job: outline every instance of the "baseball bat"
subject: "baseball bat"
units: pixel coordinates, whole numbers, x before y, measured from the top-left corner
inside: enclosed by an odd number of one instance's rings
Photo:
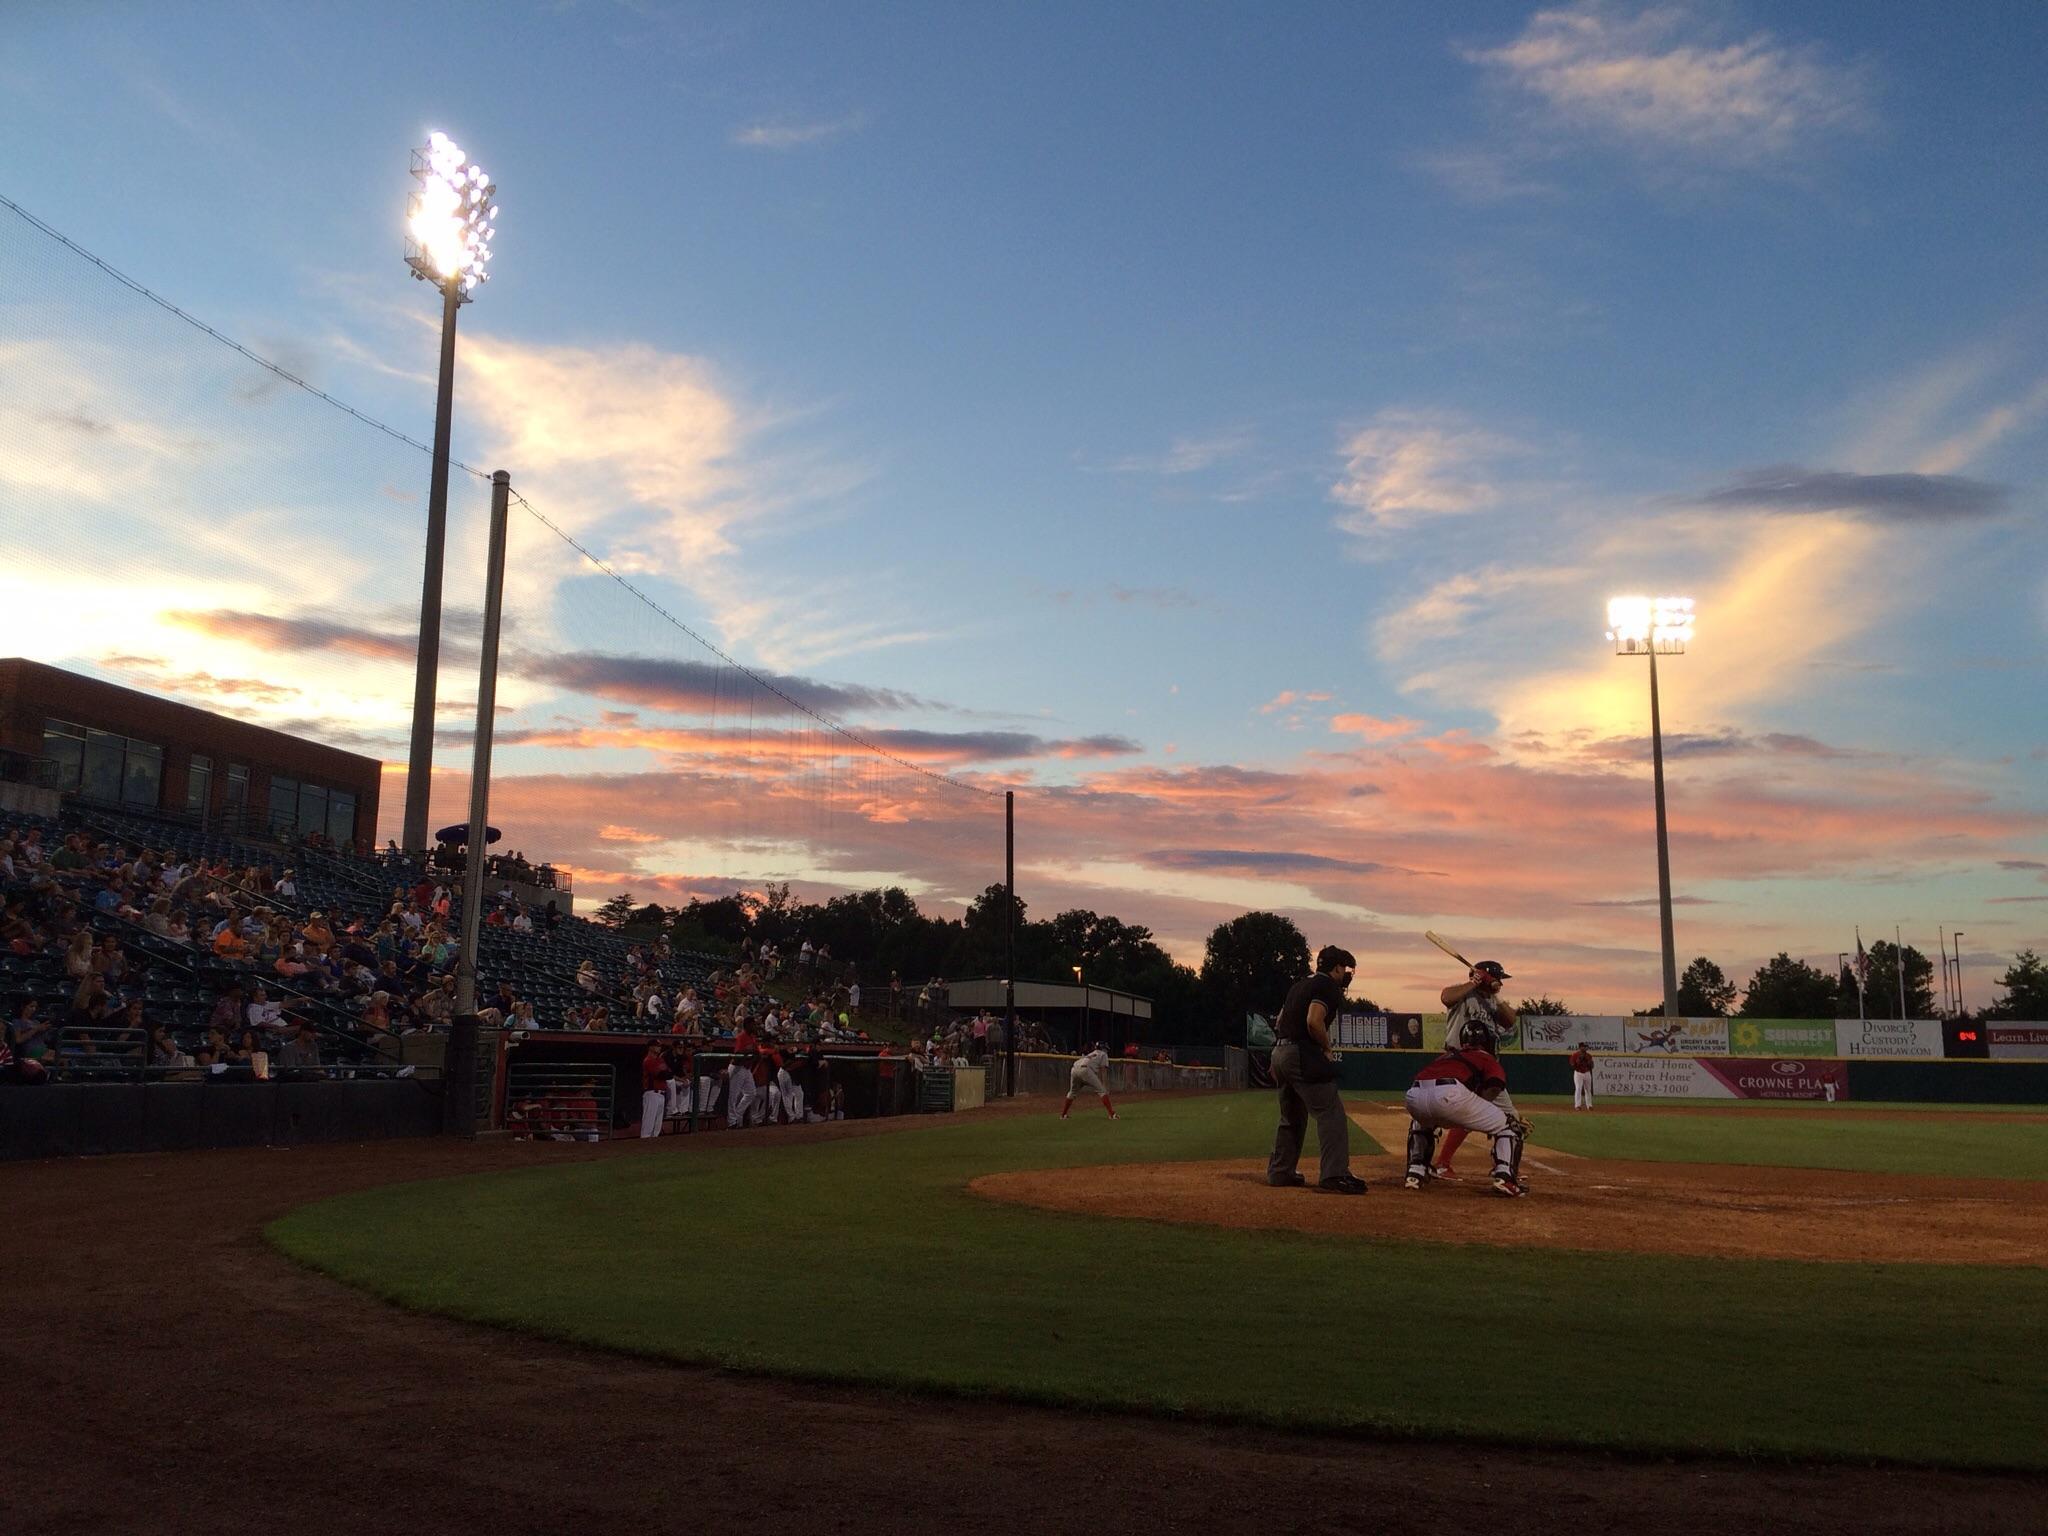
[[[1424,937],[1435,946],[1470,970],[1471,964],[1444,938],[1433,931],[1425,931]]]

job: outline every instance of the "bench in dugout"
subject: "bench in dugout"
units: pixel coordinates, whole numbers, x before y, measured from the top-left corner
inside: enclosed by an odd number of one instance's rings
[[[612,1131],[616,1093],[615,1068],[586,1062],[555,1062],[515,1059],[508,1069],[506,1129],[518,1137],[542,1140],[600,1142],[610,1137]]]

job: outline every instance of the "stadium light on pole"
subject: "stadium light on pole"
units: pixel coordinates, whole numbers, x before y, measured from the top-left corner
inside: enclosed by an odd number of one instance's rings
[[[1657,655],[1682,655],[1694,634],[1695,604],[1689,597],[1627,597],[1609,600],[1607,638],[1613,642],[1616,656],[1648,656],[1664,1003],[1664,1017],[1678,1018],[1678,990],[1671,894],[1657,662]]]
[[[1083,1053],[1092,1042],[1091,1030],[1092,1022],[1092,1007],[1082,966],[1074,964],[1071,968],[1077,985],[1082,986],[1084,993],[1083,1018],[1076,1044],[1077,1053]]]
[[[405,261],[416,279],[433,283],[441,292],[443,309],[435,433],[431,471],[414,705],[403,827],[403,845],[407,851],[423,851],[427,844],[434,735],[457,310],[487,278],[497,214],[494,183],[446,134],[436,131],[411,157],[416,186],[408,205]]]

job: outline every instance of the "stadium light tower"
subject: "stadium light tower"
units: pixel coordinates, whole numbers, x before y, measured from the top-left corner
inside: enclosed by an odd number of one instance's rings
[[[1665,1019],[1678,1018],[1678,989],[1673,927],[1657,662],[1657,655],[1682,655],[1694,632],[1695,608],[1693,599],[1684,597],[1622,597],[1609,600],[1607,636],[1619,656],[1648,656],[1664,1002]]]
[[[423,851],[427,845],[434,736],[457,310],[487,278],[496,219],[495,186],[446,134],[436,131],[411,157],[416,187],[409,201],[405,259],[415,278],[435,284],[442,294],[443,310],[436,419],[430,487],[414,705],[403,827],[403,844],[407,851]]]

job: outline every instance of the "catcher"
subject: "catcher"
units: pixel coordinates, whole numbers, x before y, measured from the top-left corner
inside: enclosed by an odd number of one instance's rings
[[[1498,1050],[1498,1042],[1517,1025],[1518,1016],[1513,1008],[1498,999],[1503,982],[1510,977],[1498,961],[1484,960],[1470,966],[1467,983],[1444,988],[1440,997],[1448,1011],[1444,1048],[1451,1052],[1473,1044],[1489,1052]],[[1430,1171],[1432,1177],[1455,1180],[1453,1160],[1467,1133],[1463,1127],[1454,1127],[1444,1139],[1437,1163]]]
[[[1529,1191],[1520,1178],[1521,1157],[1529,1126],[1513,1113],[1500,1060],[1479,1046],[1446,1051],[1420,1071],[1403,1101],[1411,1117],[1404,1188],[1419,1191],[1430,1176],[1434,1143],[1438,1128],[1480,1132],[1492,1138],[1494,1162],[1491,1187],[1499,1196],[1524,1197]]]

